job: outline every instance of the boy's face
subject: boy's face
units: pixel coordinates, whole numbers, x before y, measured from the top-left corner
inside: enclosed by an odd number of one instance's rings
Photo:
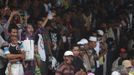
[[[74,56],[79,56],[80,52],[79,48],[75,48],[71,51],[73,51]]]
[[[12,29],[10,35],[13,36],[17,36],[18,34],[18,30],[16,29]]]
[[[11,43],[16,45],[17,43],[18,45],[18,41],[17,37],[11,37]]]

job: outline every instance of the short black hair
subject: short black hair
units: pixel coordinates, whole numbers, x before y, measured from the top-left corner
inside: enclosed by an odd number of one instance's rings
[[[10,24],[8,30],[9,33],[11,33],[12,29],[14,29],[18,30],[18,28],[16,24]]]

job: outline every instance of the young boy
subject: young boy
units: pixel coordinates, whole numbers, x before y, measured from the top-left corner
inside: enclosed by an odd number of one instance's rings
[[[6,58],[9,60],[8,65],[6,71],[5,70],[6,75],[24,75],[23,69],[22,62],[25,57],[25,55],[23,51],[23,47],[21,43],[18,43],[18,39],[17,36],[11,36],[10,38],[10,42],[9,46],[4,48],[4,52],[6,56]]]

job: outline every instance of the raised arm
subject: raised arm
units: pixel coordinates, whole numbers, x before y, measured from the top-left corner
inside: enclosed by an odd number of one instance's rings
[[[12,19],[14,15],[18,13],[17,11],[12,11],[14,12],[11,12],[10,16],[7,22],[9,24],[10,24]]]
[[[42,19],[44,20],[41,26],[44,27],[45,27],[48,21],[48,15],[47,17]]]
[[[46,16],[48,17],[43,18],[44,22],[43,20],[42,27],[45,27],[48,21],[49,20],[53,19],[53,16],[57,15],[55,13],[51,13],[53,14]]]
[[[23,20],[21,15],[17,10],[17,13],[16,13],[19,17],[21,25],[23,22]]]

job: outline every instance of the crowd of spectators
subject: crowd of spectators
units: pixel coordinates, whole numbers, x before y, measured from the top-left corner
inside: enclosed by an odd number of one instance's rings
[[[0,75],[134,75],[134,25],[133,27],[134,21],[133,17],[134,13],[134,5],[133,7],[134,1],[132,0],[0,0]],[[34,59],[30,60],[25,60],[26,56],[26,53],[23,47],[23,41],[28,39],[34,41]]]

